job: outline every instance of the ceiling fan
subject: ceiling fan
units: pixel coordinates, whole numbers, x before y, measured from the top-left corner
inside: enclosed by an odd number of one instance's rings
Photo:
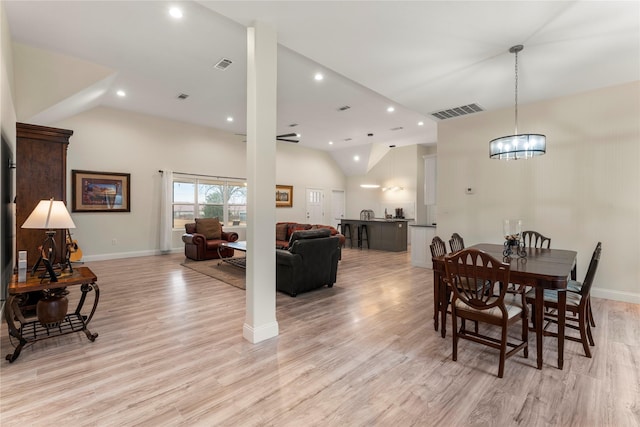
[[[292,137],[297,137],[299,136],[295,133],[289,133],[287,134],[277,135],[276,138],[276,140],[288,142],[297,143],[300,141],[298,140],[288,139]]]
[[[276,140],[294,143],[299,143],[299,140],[288,139],[294,137],[298,138],[298,134],[296,133],[287,133],[289,134],[276,135]],[[245,137],[246,138],[246,134],[236,133],[236,135]],[[245,140],[242,142],[246,142],[246,139]]]

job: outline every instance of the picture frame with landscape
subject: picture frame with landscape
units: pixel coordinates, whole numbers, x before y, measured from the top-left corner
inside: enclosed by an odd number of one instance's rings
[[[78,170],[72,170],[72,212],[130,212],[130,173],[101,172]]]
[[[276,185],[276,190],[275,194],[276,202],[276,207],[293,207],[293,186],[285,185]]]

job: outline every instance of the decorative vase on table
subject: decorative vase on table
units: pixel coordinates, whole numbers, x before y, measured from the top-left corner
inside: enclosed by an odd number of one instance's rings
[[[521,238],[522,226],[522,220],[513,220],[505,219],[503,222],[503,231],[505,238],[503,256],[510,259],[512,254],[516,254],[520,257],[526,257],[527,253],[524,246],[524,242]]]
[[[69,292],[64,288],[60,289],[56,289],[43,291],[44,295],[37,303],[36,308],[37,317],[42,326],[48,329],[57,328],[66,316],[68,308],[68,300],[66,296]]]

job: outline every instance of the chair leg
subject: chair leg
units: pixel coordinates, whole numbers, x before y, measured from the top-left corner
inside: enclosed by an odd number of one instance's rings
[[[592,309],[591,304],[590,294],[587,301],[588,309],[589,322],[592,327],[596,327],[595,321],[594,321]]]
[[[523,342],[527,342],[528,343],[528,332],[529,328],[528,323],[528,319],[526,307],[526,303],[523,311],[522,318],[522,323],[521,338]],[[528,344],[524,347],[524,357],[528,359]]]
[[[499,378],[503,378],[504,374],[504,368],[506,356],[507,340],[507,325],[502,324],[502,329],[500,351],[499,369],[498,376]]]
[[[452,334],[453,344],[452,359],[453,361],[457,361],[457,349],[458,341],[457,320],[455,311],[452,307]]]
[[[587,337],[587,321],[588,323],[586,304],[580,311],[578,315],[578,319],[579,327],[580,337],[586,357],[591,358],[591,354]]]

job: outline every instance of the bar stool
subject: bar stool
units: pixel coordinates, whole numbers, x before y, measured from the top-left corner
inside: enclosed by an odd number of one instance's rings
[[[367,248],[370,249],[370,246],[368,238],[368,231],[367,224],[360,224],[358,227],[358,246],[361,250],[365,239],[367,243]]]
[[[353,248],[353,243],[352,239],[351,228],[349,223],[342,223],[338,224],[338,229],[345,238],[345,243],[342,245],[346,246],[346,240],[348,239],[350,243],[350,248]]]

